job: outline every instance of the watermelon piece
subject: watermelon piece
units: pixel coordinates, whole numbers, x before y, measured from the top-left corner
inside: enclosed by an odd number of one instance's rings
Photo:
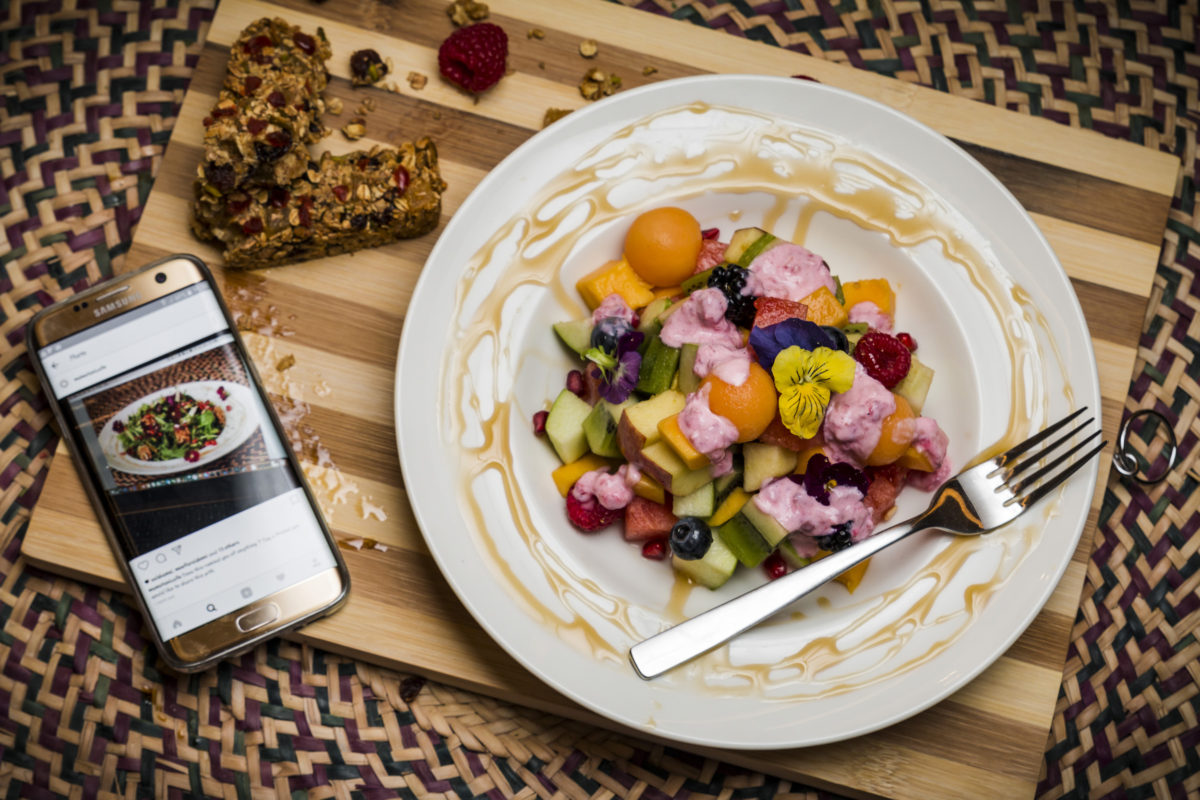
[[[802,303],[785,299],[770,297],[757,297],[754,302],[756,313],[753,323],[754,327],[766,327],[788,319],[807,320],[807,306]]]
[[[886,513],[894,506],[896,498],[905,484],[908,469],[894,464],[877,467],[868,468],[867,473],[871,482],[864,500],[864,505],[871,509],[876,526],[882,521]]]
[[[665,504],[656,503],[636,495],[625,510],[624,523],[624,539],[630,542],[643,542],[668,535],[678,518],[672,513],[669,501]]]
[[[702,243],[697,259],[697,263],[693,274],[698,274],[714,267],[723,262],[723,258],[728,245],[715,239],[706,239]]]

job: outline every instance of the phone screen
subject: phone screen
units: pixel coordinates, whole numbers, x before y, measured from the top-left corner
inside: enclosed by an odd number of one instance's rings
[[[65,418],[71,422],[78,455],[89,462],[134,579],[163,641],[182,635],[235,610],[337,566],[321,526],[270,419],[212,289],[202,281],[38,349],[38,357]]]

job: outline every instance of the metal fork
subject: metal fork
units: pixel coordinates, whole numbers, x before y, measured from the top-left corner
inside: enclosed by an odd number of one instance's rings
[[[1007,524],[1060,485],[1103,449],[1104,440],[1071,462],[1072,457],[1101,434],[1097,430],[1020,480],[1014,480],[1039,464],[1094,422],[1091,416],[1034,454],[1020,458],[1083,414],[1085,406],[1005,452],[960,473],[937,490],[927,510],[862,541],[724,603],[637,644],[630,649],[630,659],[639,676],[648,680],[692,659],[747,630],[842,573],[884,549],[920,530],[939,529],[962,535],[977,535]]]

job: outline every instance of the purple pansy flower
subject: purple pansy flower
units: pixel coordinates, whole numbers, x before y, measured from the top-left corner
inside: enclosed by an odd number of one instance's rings
[[[749,335],[749,342],[761,366],[770,371],[775,360],[779,353],[791,346],[797,346],[804,350],[811,351],[819,347],[837,349],[837,343],[831,335],[813,322],[792,318],[768,326],[752,328]]]

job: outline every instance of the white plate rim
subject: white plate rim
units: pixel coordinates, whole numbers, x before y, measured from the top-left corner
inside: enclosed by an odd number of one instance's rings
[[[1038,590],[1020,618],[1007,625],[1003,636],[988,636],[988,652],[937,685],[936,689],[901,710],[877,715],[873,720],[844,730],[804,735],[771,729],[759,735],[733,737],[681,730],[664,730],[639,718],[615,712],[600,696],[550,673],[522,643],[507,639],[494,622],[495,611],[475,596],[478,584],[464,578],[462,557],[439,546],[447,520],[439,517],[435,502],[421,496],[435,471],[427,468],[428,453],[405,447],[405,439],[415,437],[420,424],[414,414],[430,395],[406,397],[405,367],[430,340],[429,330],[416,330],[425,323],[410,311],[406,316],[398,349],[394,406],[399,459],[415,518],[443,575],[475,619],[503,648],[539,678],[577,702],[617,722],[650,735],[698,745],[748,749],[806,746],[843,740],[877,730],[921,712],[957,691],[998,659],[1026,629],[1046,603],[1066,569],[1086,522],[1086,503],[1067,536],[1057,538],[1055,552],[1064,554],[1039,575]],[[812,93],[849,98],[916,135],[935,141],[956,168],[971,167],[971,178],[987,188],[1006,214],[1023,222],[1025,238],[1011,245],[1023,256],[1036,255],[1055,268],[1051,275],[1057,299],[1066,305],[1056,309],[1081,339],[1068,343],[1079,350],[1065,354],[1068,364],[1084,364],[1087,375],[1070,380],[1079,404],[1098,409],[1100,394],[1095,357],[1082,310],[1060,263],[1040,230],[1005,186],[956,143],[923,124],[883,104],[827,86],[793,79],[751,75],[714,75],[666,81],[629,91],[571,114],[551,128],[534,135],[489,172],[456,212],[431,252],[426,264],[436,263],[444,250],[450,249],[458,229],[496,185],[513,178],[513,171],[522,159],[555,136],[567,133],[567,127],[582,128],[615,116],[624,124],[641,115],[620,117],[621,110],[640,101],[662,99],[661,108],[677,106],[694,99],[703,100],[717,87],[730,91],[739,85],[763,91]],[[409,308],[413,308],[442,276],[426,268],[417,281]],[[1086,484],[1089,503],[1099,467],[1094,461],[1075,480]],[[904,170],[924,181],[927,176]],[[952,648],[965,646],[960,640]]]

